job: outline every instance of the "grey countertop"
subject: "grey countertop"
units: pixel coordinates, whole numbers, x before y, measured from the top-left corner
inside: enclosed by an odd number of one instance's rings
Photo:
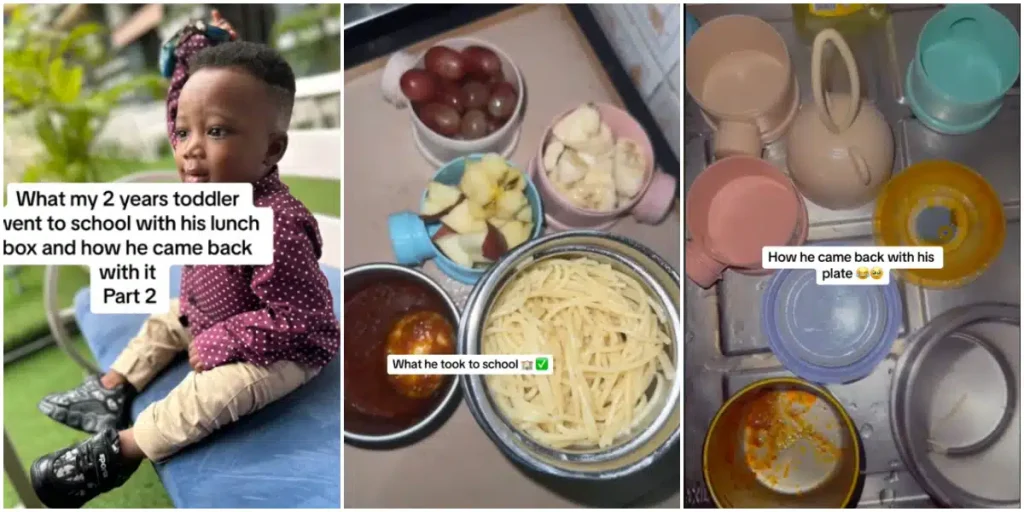
[[[931,131],[914,119],[903,101],[901,77],[910,62],[920,30],[940,5],[895,6],[888,26],[851,43],[862,71],[865,95],[879,106],[893,129],[896,146],[895,173],[913,163],[928,159],[946,159],[961,162],[983,175],[997,189],[1005,210],[1008,226],[1002,255],[981,277],[966,287],[946,291],[925,290],[901,282],[905,318],[899,339],[887,359],[870,376],[855,383],[829,387],[858,425],[866,454],[866,478],[859,506],[924,507],[933,505],[905,468],[896,451],[889,424],[888,396],[891,374],[905,343],[905,337],[945,310],[960,305],[983,301],[1019,302],[1020,270],[1020,110],[1019,87],[1010,91],[998,116],[980,132],[961,136],[943,136]],[[768,277],[750,277],[730,272],[711,290],[702,290],[686,280],[685,293],[684,473],[685,503],[691,506],[706,500],[700,461],[705,432],[714,414],[729,395],[754,380],[788,374],[771,353],[760,332],[759,305]],[[773,25],[786,39],[805,101],[810,100],[810,47],[796,36],[789,5],[698,5],[686,9],[703,23],[722,14],[758,15]],[[859,245],[873,245],[871,219],[874,203],[854,210],[830,211],[807,202],[811,227],[809,241],[846,240]],[[683,181],[686,189],[707,164],[708,131],[691,100],[686,102],[686,134]],[[786,169],[783,143],[769,145],[764,156],[782,169]],[[1020,31],[1020,5],[999,5],[994,7],[1006,15]]]

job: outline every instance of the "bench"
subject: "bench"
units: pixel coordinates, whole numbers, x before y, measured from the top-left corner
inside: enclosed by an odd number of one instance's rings
[[[292,394],[176,455],[166,462],[153,464],[174,505],[180,508],[340,508],[340,438],[340,355],[314,379]],[[147,315],[97,315],[90,312],[89,289],[83,289],[76,295],[73,308],[60,312],[57,302],[58,266],[45,269],[44,298],[51,331],[59,346],[83,368],[93,373],[105,371],[140,328]],[[340,319],[341,281],[341,223],[339,218],[316,215],[324,245],[321,267],[327,276],[334,301],[334,314]],[[164,397],[190,370],[185,357],[173,363],[134,400],[131,412],[133,420],[148,405]],[[340,157],[334,170],[322,157],[320,168],[333,170],[332,175],[294,158],[292,174],[340,179]],[[64,323],[74,321],[99,365],[94,365],[74,350]],[[177,181],[177,173],[158,171],[133,174],[121,181],[160,182]],[[179,294],[180,266],[171,268],[171,297]],[[321,157],[337,152],[340,135],[336,135],[332,145],[320,146]],[[311,139],[323,144],[328,142],[324,134],[316,134]],[[301,144],[306,134],[296,133],[291,136]],[[281,173],[290,168],[282,164]]]

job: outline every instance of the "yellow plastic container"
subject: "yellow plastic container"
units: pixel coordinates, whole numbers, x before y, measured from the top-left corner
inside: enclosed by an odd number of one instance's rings
[[[896,275],[917,286],[931,288],[949,288],[963,286],[980,276],[1000,254],[1006,235],[1006,221],[1002,205],[997,193],[983,177],[966,166],[951,161],[935,160],[917,163],[896,174],[886,185],[877,199],[874,217],[874,230],[877,244],[884,246],[942,246],[944,265],[942,269],[912,269],[896,271]]]
[[[846,37],[856,36],[874,27],[884,24],[889,19],[889,12],[887,6],[883,4],[793,4],[793,19],[798,34],[806,41],[813,41],[818,32],[826,28],[834,28]]]

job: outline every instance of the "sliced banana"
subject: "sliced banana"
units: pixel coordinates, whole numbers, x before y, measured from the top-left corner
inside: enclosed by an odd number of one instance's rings
[[[600,211],[614,210],[620,201],[636,197],[643,185],[647,164],[638,143],[624,138],[617,141],[609,125],[601,120],[600,113],[592,104],[586,104],[574,110],[556,123],[552,129],[552,139],[544,149],[542,165],[558,191],[571,203],[578,207]]]
[[[543,168],[550,174],[555,170],[560,156],[565,150],[565,145],[557,140],[552,140],[545,149],[543,159]]]
[[[572,147],[576,144],[583,143],[597,134],[600,130],[601,121],[599,112],[591,105],[587,104],[580,107],[573,111],[558,122],[555,125],[552,129],[554,135],[567,146]]]
[[[588,173],[588,167],[585,161],[581,158],[579,154],[571,150],[565,150],[562,154],[558,161],[556,176],[557,181],[566,186],[570,186],[584,178]]]
[[[608,152],[614,149],[615,145],[615,141],[614,136],[610,128],[607,124],[602,122],[597,133],[592,137],[584,141],[573,146],[577,151],[598,155]]]
[[[618,195],[628,199],[635,197],[640,191],[645,178],[646,162],[639,145],[633,141],[626,139],[621,139],[615,143],[614,162],[614,173],[615,187]]]

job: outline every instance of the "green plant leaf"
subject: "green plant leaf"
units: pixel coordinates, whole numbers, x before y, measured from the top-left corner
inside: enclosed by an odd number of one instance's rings
[[[67,31],[55,30],[39,23],[39,14],[29,8],[18,6],[8,13],[4,33],[4,88],[5,116],[29,116],[32,134],[46,150],[22,171],[27,181],[61,181],[78,182],[97,178],[99,156],[94,153],[98,135],[106,124],[113,110],[126,95],[136,91],[145,91],[162,100],[166,90],[166,82],[157,74],[145,75],[95,92],[86,81],[94,69],[110,59],[104,44],[97,44],[96,37],[108,30],[100,23],[83,23]]]
[[[64,148],[61,142],[61,137],[57,132],[52,122],[50,115],[50,110],[45,108],[38,108],[35,113],[35,129],[37,135],[49,153],[54,154],[62,152]]]
[[[84,69],[80,66],[75,66],[63,74],[62,82],[59,88],[54,89],[54,94],[59,102],[64,103],[70,103],[76,100],[81,93],[82,89],[84,74]]]
[[[72,162],[67,165],[64,175],[67,182],[78,183],[84,182],[87,176],[87,168],[84,162]]]
[[[151,93],[159,92],[163,87],[165,82],[161,76],[156,74],[147,74],[133,77],[126,81],[97,92],[93,95],[92,99],[109,105],[115,105],[125,95],[131,92],[141,89],[147,90]]]
[[[51,91],[58,91],[62,86],[62,81],[64,74],[65,64],[63,58],[56,58],[49,62],[48,76],[48,86]]]
[[[41,165],[37,164],[30,164],[26,168],[22,174],[21,178],[21,182],[30,183],[36,183],[40,181],[42,173]]]
[[[87,39],[91,36],[103,33],[107,30],[102,25],[95,23],[86,23],[77,26],[61,41],[58,47],[57,55],[63,56],[70,51],[77,54],[83,52],[79,45],[88,45]]]

